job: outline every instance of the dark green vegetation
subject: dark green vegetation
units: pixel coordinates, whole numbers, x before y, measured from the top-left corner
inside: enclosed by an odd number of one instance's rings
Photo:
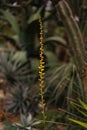
[[[40,122],[43,120],[41,113],[42,106],[38,103],[40,102],[38,75],[39,57],[39,48],[40,46],[39,41],[39,37],[40,29],[38,20],[39,14],[42,18],[44,35],[43,34],[45,69],[45,90],[44,88],[46,107],[46,113],[47,117],[45,126],[45,130],[75,130],[73,129],[82,130],[86,129],[81,126],[75,124],[68,120],[70,118],[68,117],[78,120],[78,121],[84,118],[82,114],[86,113],[87,109],[83,108],[78,108],[77,105],[71,105],[76,102],[80,107],[83,104],[75,101],[78,99],[83,102],[87,101],[87,95],[86,97],[87,89],[87,51],[86,53],[87,45],[87,0],[34,0],[18,0],[20,1],[12,0],[1,0],[0,3],[0,82],[0,86],[4,91],[6,97],[8,93],[8,97],[6,100],[7,104],[3,108],[5,112],[9,112],[15,115],[20,115],[21,120],[19,124],[15,121],[11,123],[5,123],[5,130],[42,130],[44,125]],[[86,123],[87,119],[81,120]],[[32,117],[34,118],[32,121]]]

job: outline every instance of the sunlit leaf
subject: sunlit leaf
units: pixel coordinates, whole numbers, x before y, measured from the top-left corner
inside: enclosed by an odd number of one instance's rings
[[[87,110],[87,104],[82,101],[79,99],[80,104],[82,105],[85,110]]]
[[[69,120],[85,128],[87,128],[87,123],[82,122],[71,118],[68,118]]]

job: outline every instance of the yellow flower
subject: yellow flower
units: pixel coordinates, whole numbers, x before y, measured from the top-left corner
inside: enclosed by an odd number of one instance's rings
[[[39,16],[40,32],[40,64],[38,68],[39,68],[39,75],[40,79],[39,77],[40,85],[40,93],[41,99],[40,103],[42,107],[42,108],[43,122],[45,126],[46,115],[45,114],[45,106],[44,93],[44,89],[43,91],[44,87],[44,75],[45,75],[44,71],[45,65],[44,67],[45,62],[44,61],[44,57],[43,53],[44,51],[43,38],[43,29],[41,17]]]

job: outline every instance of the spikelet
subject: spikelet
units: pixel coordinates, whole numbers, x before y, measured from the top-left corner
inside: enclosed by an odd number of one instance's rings
[[[44,59],[44,55],[43,54],[44,50],[43,41],[43,27],[41,17],[39,16],[40,32],[40,59],[39,70],[39,74],[40,88],[40,95],[41,99],[40,103],[42,107],[42,111],[43,119],[44,127],[45,125],[46,117],[45,110],[45,106],[44,93],[44,73],[45,75],[44,70],[45,66],[44,63],[45,65]]]

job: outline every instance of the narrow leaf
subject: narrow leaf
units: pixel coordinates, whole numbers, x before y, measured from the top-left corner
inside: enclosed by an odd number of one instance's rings
[[[1,10],[0,11],[5,17],[11,25],[16,34],[19,35],[19,31],[20,32],[18,24],[16,19],[9,11],[5,11]]]
[[[69,120],[85,128],[87,128],[87,123],[86,123],[76,120],[69,118],[68,117]]]
[[[67,44],[66,41],[62,38],[58,36],[53,36],[55,37],[49,37],[43,40],[45,41],[43,41],[44,43],[55,42],[64,46],[68,45]]]
[[[82,101],[79,99],[80,104],[82,105],[85,110],[87,110],[87,104]]]
[[[42,11],[43,7],[43,5],[35,14],[31,15],[31,16],[28,21],[28,24],[31,24],[32,22],[37,20],[39,16],[41,11]]]

